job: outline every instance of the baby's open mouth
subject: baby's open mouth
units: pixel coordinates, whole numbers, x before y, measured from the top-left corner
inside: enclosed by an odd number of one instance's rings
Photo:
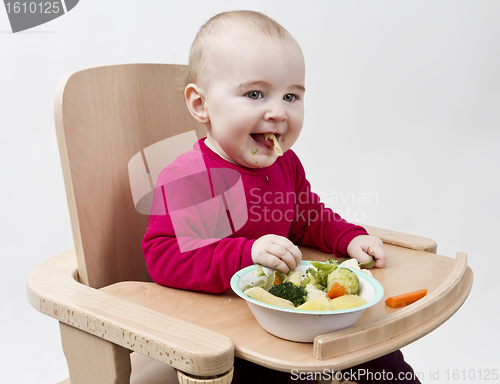
[[[279,138],[282,135],[278,135],[278,137],[273,133],[252,133],[251,135],[254,140],[259,143],[269,148],[273,148],[276,156],[283,156],[283,152],[280,146],[279,142]]]

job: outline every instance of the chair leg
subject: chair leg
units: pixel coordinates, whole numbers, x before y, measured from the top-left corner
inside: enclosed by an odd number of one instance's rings
[[[114,384],[129,384],[131,371],[130,355],[130,351],[122,347],[95,336],[64,323],[60,322],[60,329],[63,349],[67,362],[70,376],[71,384],[87,384],[91,383]]]

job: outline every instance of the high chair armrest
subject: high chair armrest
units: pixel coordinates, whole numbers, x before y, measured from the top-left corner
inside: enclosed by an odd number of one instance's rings
[[[384,243],[410,249],[434,253],[437,253],[437,244],[434,240],[423,237],[390,230],[384,229],[363,224],[355,224],[365,228],[369,234],[379,237]]]
[[[183,321],[79,283],[75,250],[70,249],[44,262],[32,270],[27,279],[27,292],[28,300],[35,309],[62,322],[121,346],[165,363],[190,374],[208,376],[223,374],[233,368],[234,346],[232,341],[226,336],[193,324]]]

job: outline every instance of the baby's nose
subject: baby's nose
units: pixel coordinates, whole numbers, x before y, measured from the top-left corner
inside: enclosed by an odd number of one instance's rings
[[[283,104],[283,100],[279,100],[272,103],[270,103],[269,107],[266,112],[265,115],[265,120],[278,123],[276,122],[282,122],[286,121],[287,117],[285,109]]]

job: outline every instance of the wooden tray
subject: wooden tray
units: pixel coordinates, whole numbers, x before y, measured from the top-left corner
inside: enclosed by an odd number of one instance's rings
[[[122,282],[100,289],[105,292],[170,316],[227,336],[234,343],[235,355],[264,366],[283,371],[297,370],[311,372],[327,369],[340,370],[383,355],[400,348],[420,338],[438,327],[456,312],[466,299],[472,285],[472,271],[467,265],[467,256],[459,252],[456,259],[427,252],[387,245],[388,261],[385,268],[372,270],[373,276],[384,286],[385,294],[381,302],[368,309],[354,327],[316,337],[314,343],[297,343],[278,338],[266,332],[255,320],[245,301],[230,291],[217,295],[166,288],[153,283],[135,282]],[[387,308],[384,302],[387,297],[416,290],[427,287],[428,293],[425,298],[407,307],[396,309]],[[302,248],[304,259],[325,260],[328,256],[318,251]]]

